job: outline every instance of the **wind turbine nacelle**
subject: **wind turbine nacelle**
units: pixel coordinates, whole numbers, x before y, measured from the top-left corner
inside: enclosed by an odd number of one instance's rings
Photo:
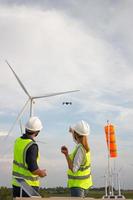
[[[64,102],[61,104],[66,105],[72,105],[72,102]]]

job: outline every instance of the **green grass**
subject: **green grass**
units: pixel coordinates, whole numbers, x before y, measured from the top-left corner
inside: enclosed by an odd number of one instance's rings
[[[133,191],[123,191],[123,195],[124,195],[126,199],[133,199]]]

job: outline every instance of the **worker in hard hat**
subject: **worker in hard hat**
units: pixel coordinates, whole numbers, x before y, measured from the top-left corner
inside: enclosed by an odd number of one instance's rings
[[[68,177],[68,187],[70,188],[70,192],[72,197],[85,197],[87,191],[92,185],[92,180],[90,164],[91,164],[90,157],[90,148],[88,144],[88,140],[87,136],[88,136],[90,132],[90,129],[89,124],[82,120],[73,126],[69,128],[69,132],[72,133],[72,136],[75,142],[76,142],[76,146],[74,150],[70,155],[66,146],[62,146],[61,148],[61,152],[64,154],[68,165],[68,169],[67,173]]]
[[[44,177],[48,174],[47,173],[45,169],[40,169],[38,165],[39,155],[39,149],[37,144],[34,139],[39,133],[42,129],[43,127],[41,122],[39,118],[37,117],[31,117],[28,121],[25,126],[25,134],[24,134],[20,137],[16,139],[14,146],[14,151],[13,170],[12,174],[13,176],[12,184],[13,186],[13,197],[20,197],[20,186],[16,180],[15,177],[21,178],[25,180],[28,185],[32,187],[37,191],[39,188],[39,177]],[[23,190],[22,195],[24,197],[28,197],[28,196]]]

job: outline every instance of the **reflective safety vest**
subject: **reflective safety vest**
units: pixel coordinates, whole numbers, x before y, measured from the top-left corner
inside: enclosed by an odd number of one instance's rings
[[[25,139],[20,138],[16,139],[14,147],[14,154],[13,167],[12,176],[13,174],[12,183],[15,186],[21,187],[20,186],[15,179],[15,177],[21,178],[25,180],[29,186],[35,186],[39,187],[39,178],[38,176],[33,174],[28,170],[28,166],[26,162],[26,153],[28,149],[32,144],[36,144],[33,140],[29,139]]]
[[[86,153],[85,152],[85,157],[82,164],[81,165],[77,172],[71,172],[73,171],[69,169],[67,172],[68,178],[68,187],[70,188],[75,187],[84,188],[82,189],[87,189],[91,187],[92,185],[92,179],[90,165],[90,151]],[[76,146],[75,150],[69,155],[69,157],[72,161],[73,163],[74,159],[74,158],[77,152],[78,148],[82,148],[84,149],[83,145],[81,144],[77,146]]]

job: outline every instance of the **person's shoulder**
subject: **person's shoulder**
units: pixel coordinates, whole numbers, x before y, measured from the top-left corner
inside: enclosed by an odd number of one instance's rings
[[[35,142],[31,141],[31,145],[28,147],[31,148],[38,149],[38,144]]]
[[[84,154],[86,153],[85,149],[81,143],[80,142],[77,146],[77,153],[85,155]]]
[[[38,145],[36,143],[32,143],[27,150],[27,154],[28,152],[33,154],[34,152],[38,152],[39,150]]]
[[[21,140],[21,137],[17,137],[15,140],[16,143],[18,141]]]

